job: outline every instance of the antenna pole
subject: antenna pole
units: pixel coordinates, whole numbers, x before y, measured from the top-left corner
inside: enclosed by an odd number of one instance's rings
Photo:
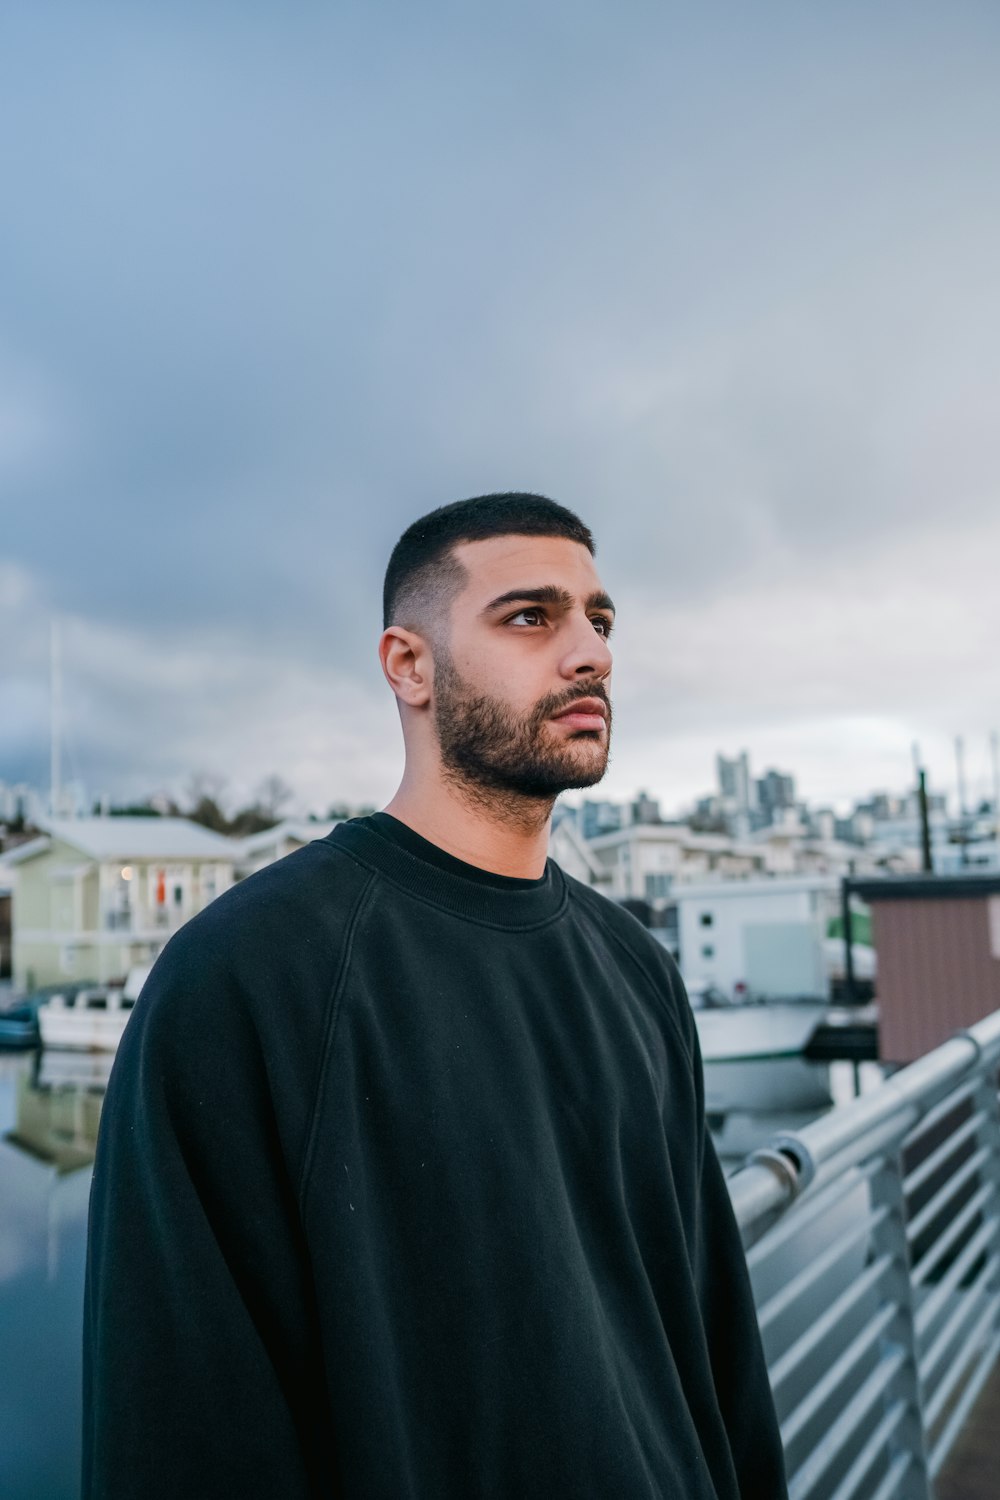
[[[60,642],[57,617],[52,617],[50,631],[50,816],[58,818],[61,799],[61,766],[60,762],[61,700]]]
[[[955,745],[960,821],[959,826],[961,851],[960,862],[963,867],[968,864],[967,845],[967,814],[964,767],[964,745],[962,736],[956,736]]]

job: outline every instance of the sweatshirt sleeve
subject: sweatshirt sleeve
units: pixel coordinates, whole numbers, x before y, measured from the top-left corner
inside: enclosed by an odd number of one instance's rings
[[[276,1123],[271,1052],[283,1046],[279,1035],[266,1044],[241,985],[182,932],[159,959],[122,1039],[105,1102],[93,1175],[85,1291],[83,1500],[196,1500],[229,1496],[293,1499],[335,1494],[323,1408],[325,1397],[311,1276],[298,1209],[296,1172]]]
[[[699,1147],[696,1277],[703,1324],[705,1328],[717,1398],[724,1422],[741,1495],[746,1500],[787,1500],[787,1485],[782,1445],[742,1241],[725,1177],[705,1121],[703,1066],[697,1027],[687,1002],[693,1051]]]

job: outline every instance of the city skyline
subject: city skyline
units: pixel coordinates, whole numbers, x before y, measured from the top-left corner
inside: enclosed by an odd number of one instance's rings
[[[588,801],[627,804],[646,797],[658,804],[667,818],[695,816],[707,805],[717,803],[733,811],[759,809],[763,782],[782,783],[777,807],[808,807],[811,812],[831,810],[843,818],[881,797],[905,803],[917,796],[917,777],[905,785],[869,785],[845,798],[825,801],[811,797],[801,786],[794,768],[763,764],[755,767],[745,748],[730,756],[719,750],[714,757],[715,783],[706,780],[691,797],[674,801],[653,785],[638,786],[628,791],[612,793],[604,781],[586,790],[567,793],[564,800],[577,807]],[[311,805],[277,770],[268,774],[253,788],[239,788],[220,775],[191,773],[171,785],[141,786],[141,772],[135,773],[138,787],[116,797],[106,788],[95,794],[95,789],[76,777],[61,778],[61,806],[80,816],[103,806],[111,808],[172,803],[180,808],[206,793],[230,811],[259,804],[262,794],[285,791],[280,799],[289,816],[322,817],[333,806],[377,806],[377,799],[340,797],[335,791]],[[966,746],[963,809],[957,780],[953,786],[938,786],[928,780],[927,793],[932,800],[942,798],[950,816],[981,814],[985,809],[998,810],[998,745],[991,737],[989,773],[970,779]],[[11,817],[17,797],[24,798],[36,816],[51,816],[51,781],[14,780],[0,775],[0,820]],[[750,795],[747,799],[729,781],[745,756],[750,773]]]

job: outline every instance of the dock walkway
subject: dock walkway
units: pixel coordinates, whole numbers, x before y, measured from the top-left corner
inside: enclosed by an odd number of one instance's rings
[[[1000,1365],[997,1365],[988,1379],[935,1482],[935,1500],[994,1500],[1000,1490]]]

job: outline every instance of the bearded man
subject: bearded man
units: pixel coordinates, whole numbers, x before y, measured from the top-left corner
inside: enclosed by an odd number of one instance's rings
[[[350,821],[223,895],[168,943],[126,1029],[106,1099],[94,1174],[86,1296],[84,1493],[88,1500],[346,1497],[350,1500],[781,1500],[786,1494],[781,1447],[739,1233],[705,1120],[698,1035],[676,965],[635,919],[546,860],[550,815],[559,791],[596,784],[609,761],[612,604],[595,570],[592,534],[574,513],[540,496],[506,493],[457,502],[416,521],[399,540],[386,572],[381,663],[402,717],[406,771],[386,811]]]

